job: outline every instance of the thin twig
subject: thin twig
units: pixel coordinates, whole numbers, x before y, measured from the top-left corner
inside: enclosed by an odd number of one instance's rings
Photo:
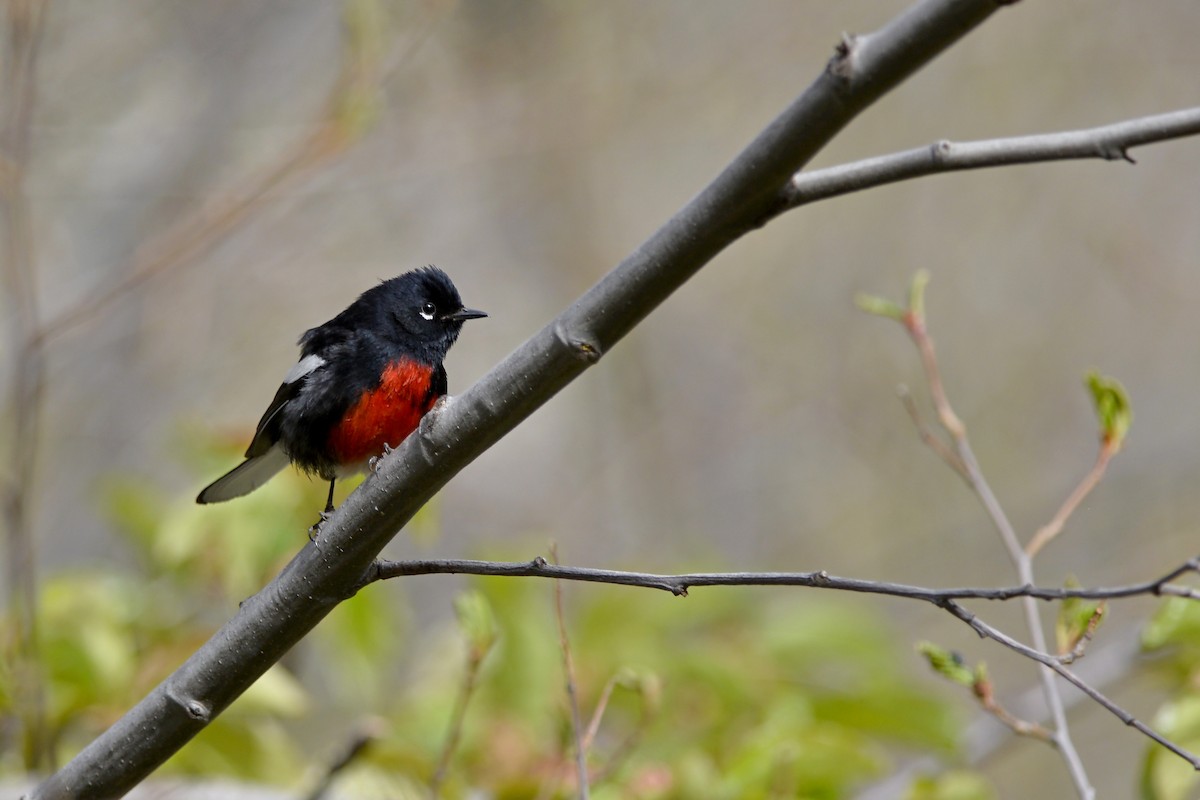
[[[430,791],[433,797],[439,797],[452,758],[460,742],[467,709],[476,689],[480,669],[487,652],[468,643],[468,652],[462,679],[456,699],[445,741],[441,750],[434,773],[430,781]]]
[[[791,586],[884,595],[933,602],[972,599],[1003,601],[1019,598],[1058,601],[1069,599],[1114,599],[1142,596],[1172,595],[1197,598],[1198,592],[1170,583],[1184,575],[1200,572],[1200,556],[1189,560],[1157,578],[1137,583],[1108,587],[1040,587],[1030,584],[996,588],[966,587],[938,589],[898,583],[836,576],[824,571],[789,572],[773,571],[749,572],[710,572],[666,574],[554,565],[538,555],[527,562],[498,562],[466,559],[382,560],[376,561],[357,589],[376,581],[408,576],[443,574],[463,574],[509,577],[533,577],[609,584],[662,590],[677,596],[687,596],[691,588],[707,586]]]
[[[1171,584],[1165,584],[1159,588],[1157,594],[1165,596],[1177,596],[1185,599],[1200,600],[1200,590],[1190,587]]]
[[[1037,723],[1022,719],[1013,714],[995,699],[993,687],[990,681],[979,681],[972,688],[982,707],[996,719],[1018,735],[1034,738],[1056,746],[1057,742],[1052,732]]]
[[[593,744],[609,702],[618,680],[618,676],[614,675],[606,683],[603,688],[583,737],[582,742],[582,748],[585,752],[590,750]]]
[[[341,752],[329,765],[319,781],[306,796],[306,800],[322,800],[328,791],[337,775],[364,753],[370,744],[381,737],[386,729],[386,722],[380,718],[372,717],[357,726]]]
[[[1128,726],[1132,727],[1186,761],[1196,770],[1200,770],[1200,757],[1160,735],[1079,677],[1056,657],[1038,649],[1026,646],[981,620],[954,600],[947,600],[937,605],[967,624],[982,637],[991,639],[1036,662],[1060,676],[1098,703]],[[1056,743],[1061,748],[1061,740]]]
[[[1069,495],[1049,522],[1038,530],[1025,547],[1026,554],[1032,559],[1061,532],[1068,519],[1102,479],[1112,457],[1116,452],[1116,448],[1111,441],[1107,440],[1102,443],[1093,467]]]
[[[918,433],[919,438],[952,469],[970,483],[970,476],[960,458],[944,441],[931,431],[925,423],[907,386],[901,385],[898,389],[898,394],[908,413]]]
[[[618,770],[633,751],[647,726],[654,715],[652,710],[648,709],[649,702],[643,690],[639,724],[610,752],[606,761],[592,776],[592,783],[599,783],[605,781]],[[605,684],[584,737],[584,749],[590,752],[604,715],[614,690],[620,681],[620,675],[615,675]]]
[[[796,173],[784,193],[785,208],[791,208],[821,200],[913,178],[956,171],[1060,160],[1097,158],[1133,162],[1127,151],[1133,147],[1193,135],[1200,132],[1200,108],[1191,108],[1083,130],[959,143],[943,140],[923,147],[823,169]]]
[[[589,783],[587,763],[587,751],[584,746],[583,729],[578,700],[574,666],[565,622],[561,582],[554,581],[555,610],[564,668],[567,696],[570,713],[576,760],[576,769],[580,800],[586,800],[589,796]],[[552,558],[557,563],[557,545],[552,543],[550,547]]]

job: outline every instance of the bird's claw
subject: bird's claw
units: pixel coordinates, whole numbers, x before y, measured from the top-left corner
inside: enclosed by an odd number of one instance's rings
[[[327,522],[331,515],[331,511],[327,510],[319,513],[319,518],[308,530],[308,535],[310,542],[316,543],[316,538],[325,522]]]
[[[373,474],[378,474],[381,463],[384,457],[385,457],[395,450],[386,441],[383,446],[383,450],[380,455],[371,457],[368,461],[368,468]]]

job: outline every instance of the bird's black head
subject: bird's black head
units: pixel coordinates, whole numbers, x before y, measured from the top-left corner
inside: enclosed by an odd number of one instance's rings
[[[440,363],[458,336],[464,321],[488,316],[484,312],[464,307],[457,290],[445,272],[435,266],[427,266],[385,281],[372,291],[376,292],[381,311],[387,316],[392,335],[397,344],[417,350],[414,354],[431,363]]]

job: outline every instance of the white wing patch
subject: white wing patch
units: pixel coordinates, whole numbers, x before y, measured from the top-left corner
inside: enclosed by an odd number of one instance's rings
[[[326,361],[318,355],[312,354],[305,357],[292,367],[283,380],[284,384],[291,384],[305,377],[321,367],[325,365]]]

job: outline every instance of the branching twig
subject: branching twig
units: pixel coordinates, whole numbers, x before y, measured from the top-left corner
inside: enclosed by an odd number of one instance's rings
[[[1037,723],[1022,719],[1016,716],[996,700],[992,683],[988,680],[975,682],[973,690],[982,707],[996,719],[1018,735],[1034,738],[1052,745],[1057,745],[1053,733]]]
[[[1049,522],[1038,530],[1025,547],[1025,551],[1029,558],[1033,558],[1051,541],[1061,532],[1067,520],[1102,479],[1109,463],[1117,450],[1108,440],[1102,444],[1093,467],[1069,495]]]
[[[1200,770],[1200,757],[1160,735],[1079,677],[1056,657],[1041,650],[1029,647],[1010,637],[1006,634],[981,620],[954,600],[948,600],[936,604],[968,625],[982,637],[991,639],[1036,662],[1062,677],[1115,716],[1128,726],[1132,727],[1186,761],[1196,770]],[[1055,742],[1061,749],[1061,741]]]
[[[1120,719],[1200,769],[1199,758],[1156,733],[1070,671],[1064,664],[1072,656],[1056,657],[1041,649],[1028,647],[979,619],[957,601],[965,599],[1004,600],[1019,598],[1026,600],[1109,599],[1179,593],[1171,582],[1184,575],[1200,571],[1200,557],[1194,558],[1153,580],[1123,586],[1084,588],[1045,588],[1027,584],[1003,588],[961,588],[939,589],[834,576],[824,572],[789,572],[694,573],[673,575],[594,569],[556,565],[538,557],[526,562],[497,562],[462,560],[378,561],[370,571],[366,583],[395,577],[435,574],[466,574],[515,577],[538,577],[622,585],[668,591],[677,596],[686,596],[692,586],[793,586],[879,594],[929,602],[966,623],[982,637],[991,638],[1065,678]],[[1057,731],[1047,731],[1057,749],[1064,745]]]
[[[883,185],[924,176],[964,170],[1063,160],[1097,158],[1133,162],[1127,151],[1133,147],[1200,133],[1200,108],[1191,108],[1083,130],[959,143],[942,140],[920,148],[796,174],[785,192],[786,207],[790,208]]]
[[[921,440],[953,470],[969,483],[970,475],[962,461],[952,448],[928,428],[923,419],[910,392],[906,386],[902,385],[898,389],[898,394],[916,429]]]
[[[914,280],[909,310],[900,318],[919,352],[939,422],[952,439],[955,452],[963,467],[961,473],[980,501],[998,533],[1022,583],[1034,584],[1032,557],[1023,548],[1012,524],[984,476],[967,435],[966,427],[950,405],[942,380],[932,339],[928,333],[924,315],[923,292],[927,276],[920,273]],[[1065,761],[1080,798],[1088,800],[1096,795],[1071,736],[1062,697],[1049,669],[1043,665],[1039,675],[1053,724],[1053,742]],[[1035,651],[1044,652],[1048,649],[1043,624],[1033,597],[1026,597],[1020,603]]]

